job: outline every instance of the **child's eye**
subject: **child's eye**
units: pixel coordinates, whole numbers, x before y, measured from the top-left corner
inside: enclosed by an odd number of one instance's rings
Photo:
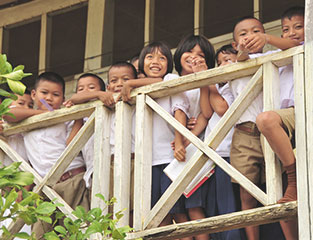
[[[295,29],[298,29],[296,30],[301,29],[304,27],[301,25],[296,25]]]
[[[152,59],[152,55],[148,54],[150,55],[146,55],[147,60],[148,59]]]
[[[57,97],[61,96],[60,95],[59,93],[54,93],[53,95]]]
[[[256,33],[261,32],[259,31],[261,30],[257,29],[253,31],[255,32],[253,33]]]
[[[287,33],[289,29],[287,28],[283,28],[282,31],[283,33]]]
[[[33,104],[32,103],[28,105],[29,108],[33,108]]]
[[[165,61],[166,61],[166,57],[162,56],[161,55],[160,60]]]
[[[238,35],[240,36],[245,36],[246,34],[246,32],[243,32]]]

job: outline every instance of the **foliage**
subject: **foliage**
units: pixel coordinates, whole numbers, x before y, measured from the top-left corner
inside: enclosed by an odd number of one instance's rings
[[[126,226],[118,228],[116,226],[119,221],[123,217],[122,210],[115,214],[115,219],[112,219],[112,214],[103,214],[104,209],[98,208],[94,208],[87,212],[86,212],[84,208],[79,206],[73,211],[73,215],[78,219],[74,220],[67,216],[64,220],[64,226],[56,226],[52,232],[47,233],[44,235],[45,239],[50,240],[58,240],[62,239],[69,240],[84,240],[89,238],[93,234],[99,233],[104,239],[125,239],[126,235],[131,229],[129,226]],[[102,194],[96,194],[96,196],[103,200],[107,206],[112,205],[117,201],[113,197],[110,201],[106,201]]]
[[[32,75],[29,73],[24,73],[24,66],[20,65],[12,69],[12,65],[7,61],[7,58],[5,54],[0,54],[0,85],[6,83],[7,83],[11,91],[17,94],[22,95],[24,94],[26,88],[24,84],[20,82],[24,77]],[[0,89],[0,95],[3,96],[7,97],[0,105],[0,119],[1,121],[3,115],[10,115],[8,106],[9,107],[13,100],[16,100],[17,98],[15,95],[8,92],[3,89]]]

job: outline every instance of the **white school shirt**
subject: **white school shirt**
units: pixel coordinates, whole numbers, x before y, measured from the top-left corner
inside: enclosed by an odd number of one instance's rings
[[[288,108],[294,106],[294,88],[293,69],[293,64],[289,64],[289,65],[279,68],[280,82],[280,108]]]
[[[171,142],[174,141],[175,136],[175,132],[173,128],[162,118],[155,112],[153,114],[153,133],[152,140],[153,144],[152,149],[152,164],[153,166],[157,165],[170,163],[174,158],[174,153],[171,147]],[[188,99],[185,93],[179,93],[177,94],[157,99],[156,102],[169,113],[174,116],[175,111],[179,109],[186,113],[187,117],[190,117],[188,112],[189,108],[189,104]],[[178,78],[180,76],[173,74],[168,74],[164,77],[163,81],[167,81]]]
[[[190,107],[189,108],[189,113],[190,117],[194,117],[197,118],[201,111],[200,106],[200,88],[196,88],[198,89],[193,89],[185,92],[189,102]]]
[[[69,126],[70,122],[62,123],[52,126],[31,131],[24,134],[24,140],[27,154],[29,161],[40,176],[44,177],[48,173],[51,168],[57,161],[65,149],[67,137],[70,130]],[[79,154],[71,163],[68,168],[65,172],[85,165],[82,156]]]
[[[232,138],[233,132],[233,128],[232,128],[217,148],[216,151],[221,157],[229,157],[230,155],[230,149]],[[233,103],[234,99],[234,97],[231,91],[228,83],[221,87],[217,84],[216,83],[216,87],[220,95],[224,98],[228,105],[229,106]],[[209,134],[215,127],[221,118],[216,112],[214,112],[209,121],[205,131],[206,138]]]
[[[263,113],[263,91],[261,91],[258,95],[247,108],[245,112],[242,115],[237,122],[237,124],[243,123],[246,122],[256,122],[256,118],[262,111]],[[248,83],[251,79],[251,75],[247,77],[243,77],[229,82],[229,85],[234,98],[237,98],[240,93],[244,90]],[[274,51],[269,51],[265,53],[263,53],[249,54],[250,59],[254,58],[271,54],[279,51],[281,50],[272,50]]]
[[[6,139],[9,146],[15,150],[26,162],[28,162],[27,153],[26,155],[26,150],[23,137],[22,134],[15,134],[10,136]],[[13,162],[6,154],[3,162],[4,166],[7,166],[13,163]]]

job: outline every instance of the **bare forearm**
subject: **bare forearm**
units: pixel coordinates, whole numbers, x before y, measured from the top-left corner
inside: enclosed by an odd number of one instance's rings
[[[204,117],[202,113],[201,112],[198,116],[197,121],[194,127],[191,131],[194,135],[198,136],[199,134],[203,132],[203,131],[206,127],[208,122],[208,119]]]
[[[177,109],[179,110],[176,110],[174,115],[176,120],[177,120],[184,126],[186,126],[187,120],[186,114],[181,110]],[[183,137],[176,129],[175,131],[175,145],[178,144],[183,144]]]
[[[217,90],[215,85],[212,85],[208,88],[210,88],[210,103],[214,112],[215,112],[220,116],[221,116],[227,111],[228,107],[228,105],[224,98],[219,94]]]
[[[8,122],[18,122],[23,120],[29,117],[40,114],[46,112],[42,110],[30,109],[28,109],[16,107],[10,110],[10,114],[11,113],[16,117],[14,118],[10,116],[4,116],[4,119]]]
[[[202,87],[200,90],[200,106],[201,112],[204,117],[208,119],[212,116],[213,112],[210,102],[210,95],[209,88],[207,85],[206,87]]]
[[[280,49],[285,50],[299,45],[300,43],[291,39],[284,38],[273,36],[275,35],[264,34],[266,35],[267,43]]]
[[[83,119],[77,119],[79,120],[75,120],[75,121],[72,128],[71,132],[68,138],[67,137],[66,145],[68,145],[76,135],[80,129],[83,125]]]
[[[163,79],[161,78],[143,78],[139,79],[136,79],[127,81],[127,83],[131,88],[135,88],[143,86],[148,85],[159,82],[163,81]]]

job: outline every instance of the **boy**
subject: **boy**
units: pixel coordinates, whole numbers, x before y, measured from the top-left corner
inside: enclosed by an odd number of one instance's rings
[[[296,168],[296,161],[293,149],[295,145],[295,124],[294,101],[294,93],[293,64],[280,68],[281,92],[281,109],[277,110],[264,112],[258,115],[256,121],[257,126],[261,133],[265,136],[271,147],[282,163],[287,175],[288,185],[283,197],[277,203],[283,203],[297,200]],[[299,43],[304,41],[304,7],[293,7],[284,12],[281,19],[282,23],[282,38],[289,39]],[[295,239],[297,238],[297,234],[296,223],[290,222],[281,222],[285,234],[287,234]]]
[[[43,177],[47,174],[52,167],[66,148],[66,142],[67,134],[69,131],[67,123],[61,123],[56,125],[31,131],[24,134],[24,141],[28,158],[34,169]],[[53,109],[59,109],[64,99],[64,88],[65,84],[63,78],[57,74],[52,72],[45,72],[38,76],[36,81],[35,88],[31,93],[31,96],[37,109],[25,109],[22,113],[18,108],[14,108],[11,112],[18,115],[20,120],[39,113],[47,111],[47,107]],[[83,177],[85,170],[85,164],[83,159],[79,154],[71,163],[66,171],[62,176],[57,184],[53,187],[56,192],[73,208],[79,205],[83,206],[87,210],[89,210],[88,192],[86,189]],[[38,222],[34,224],[33,229],[38,239],[43,239],[43,234],[48,231],[51,231],[52,226],[43,222]],[[42,101],[42,98],[46,103],[45,105]]]
[[[235,127],[232,142],[230,156],[231,164],[244,175],[255,184],[259,184],[264,182],[264,176],[261,174],[264,173],[264,163],[263,154],[260,141],[260,133],[255,123],[257,115],[263,111],[263,98],[261,92],[250,105],[239,119]],[[262,23],[257,19],[252,17],[245,17],[238,22],[235,26],[233,34],[234,40],[232,44],[234,48],[238,51],[237,61],[242,61],[251,58],[253,58],[274,52],[272,51],[263,54],[262,51],[265,44],[268,43],[282,49],[286,49],[298,45],[299,43],[290,39],[280,38],[266,34],[265,33]],[[243,210],[256,207],[257,202],[244,188],[240,187],[240,191],[241,205]],[[245,87],[250,78],[251,77],[245,77],[230,82],[230,86],[234,97],[237,97]],[[254,226],[252,227],[246,227],[246,232],[248,239],[259,239],[259,228]]]

